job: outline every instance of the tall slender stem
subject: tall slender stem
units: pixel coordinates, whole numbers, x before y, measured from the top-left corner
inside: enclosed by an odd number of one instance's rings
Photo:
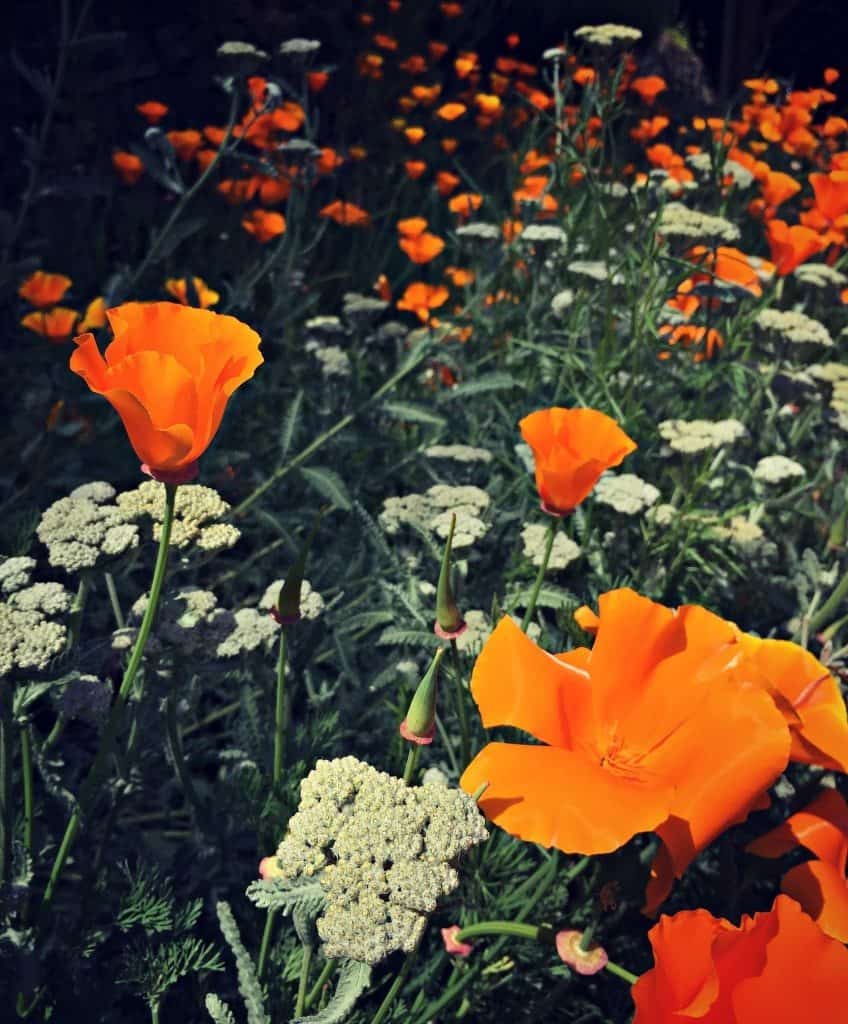
[[[468,721],[465,704],[466,696],[460,659],[456,639],[452,638],[450,642],[454,672],[456,700],[461,734],[461,756],[463,765],[467,766],[470,760],[470,741]]]
[[[91,585],[91,579],[90,574],[86,572],[81,576],[76,595],[70,611],[66,646],[68,650],[74,647],[79,638],[84,610]]]
[[[276,789],[282,775],[285,751],[285,737],[287,726],[286,703],[286,651],[287,629],[286,625],[281,625],[280,630],[276,671],[275,731],[274,736],[274,753],[272,783]]]
[[[420,753],[420,747],[413,743],[409,750],[404,771],[403,780],[406,785],[410,785],[417,766]]]
[[[417,948],[408,954],[402,966],[398,972],[375,1015],[372,1020],[371,1024],[381,1024],[388,1014],[397,996],[405,981],[417,952]]]
[[[114,578],[111,572],[105,571],[104,576],[110,603],[116,623],[118,629],[123,629],[125,625],[125,621],[121,607]]]
[[[50,909],[58,882],[77,835],[83,815],[90,810],[123,721],[125,707],[134,685],[156,614],[166,573],[177,489],[177,485],[165,484],[165,508],[157,557],[149,596],[143,619],[117,695],[102,735],[98,752],[82,784],[78,800],[69,820],[54,861],[39,913],[40,920],[44,920]]]
[[[184,754],[177,716],[177,697],[173,691],[167,696],[166,707],[166,726],[168,746],[175,770],[187,800],[195,812],[197,818],[205,817],[205,808],[195,788]]]
[[[34,816],[33,793],[33,770],[31,744],[28,724],[24,723],[19,730],[24,809],[24,845],[27,856],[32,864],[33,854],[33,834]]]
[[[0,680],[0,886],[9,879],[11,868],[13,816],[11,803],[12,739],[13,722],[12,717],[12,690],[10,681]]]
[[[521,625],[522,631],[526,633],[535,611],[537,601],[548,565],[553,544],[560,520],[560,516],[552,516],[548,525],[543,555]]]
[[[309,971],[313,954],[313,948],[309,945],[304,945],[295,1009],[295,1014],[298,1018],[303,1014],[308,988],[308,983]]]
[[[307,995],[304,1005],[304,1010],[308,1010],[319,996],[334,970],[336,965],[336,961],[330,958],[325,964],[318,978]]]
[[[257,978],[261,982],[264,972],[270,947],[271,938],[276,918],[278,912],[277,908],[270,908],[267,914],[265,925],[261,942],[257,968]]]

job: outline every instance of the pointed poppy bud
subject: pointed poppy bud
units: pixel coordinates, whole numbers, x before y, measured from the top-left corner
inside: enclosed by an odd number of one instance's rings
[[[439,665],[446,649],[442,646],[436,653],[424,677],[419,684],[410,704],[406,717],[400,727],[400,733],[403,738],[419,745],[431,744],[435,729],[435,719]]]
[[[434,631],[440,638],[448,640],[453,639],[465,632],[467,627],[457,606],[454,596],[451,583],[451,552],[456,520],[455,513],[451,519],[450,529],[445,544],[437,587],[436,606],[436,621],[434,625]]]
[[[312,528],[303,544],[296,560],[286,577],[285,581],[281,588],[276,604],[271,610],[271,615],[279,625],[291,625],[301,620],[300,598],[307,557],[313,540],[320,524],[321,519],[329,506],[323,506],[317,513]]]

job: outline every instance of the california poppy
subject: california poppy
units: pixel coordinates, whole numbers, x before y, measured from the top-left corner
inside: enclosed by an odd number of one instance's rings
[[[459,185],[462,182],[459,176],[449,171],[442,171],[436,172],[436,186],[437,190],[442,197],[448,197]]]
[[[105,325],[107,321],[105,300],[101,297],[96,297],[87,306],[85,312],[76,329],[83,332],[99,329]]]
[[[667,90],[667,85],[665,81],[661,76],[654,75],[633,78],[629,85],[630,90],[636,92],[645,103],[651,105],[654,101],[659,93]]]
[[[323,90],[327,84],[329,79],[329,75],[326,71],[318,70],[306,72],[307,85],[310,92],[317,93]]]
[[[464,192],[453,196],[449,201],[448,206],[451,212],[456,214],[466,220],[472,213],[480,208],[483,200],[480,194],[468,192]]]
[[[418,160],[410,160],[404,162],[404,168],[408,178],[414,181],[420,179],[427,170],[427,162]]]
[[[443,305],[449,299],[449,290],[443,285],[434,286],[421,282],[413,282],[407,286],[403,294],[396,304],[398,310],[405,310],[415,313],[423,324],[430,320],[432,310]]]
[[[429,222],[424,217],[411,217],[399,220],[396,225],[397,231],[402,237],[409,238],[414,238],[426,231]]]
[[[637,447],[612,418],[594,409],[570,409],[555,407],[534,412],[522,419],[519,425],[523,439],[532,447],[535,463],[535,478],[543,508],[556,516],[570,512],[587,497],[604,471],[617,465]]]
[[[65,294],[72,284],[72,280],[65,275],[50,273],[39,270],[33,273],[22,282],[18,289],[18,294],[31,305],[39,309],[54,305],[61,301]]]
[[[192,129],[166,132],[166,136],[173,148],[178,158],[186,163],[195,157],[203,142],[203,137],[199,131]]]
[[[826,243],[818,233],[811,228],[799,224],[790,226],[784,220],[772,219],[766,224],[766,234],[776,274],[782,277],[788,275],[800,265],[825,248]]]
[[[260,243],[266,244],[286,231],[286,221],[284,216],[276,211],[269,211],[261,209],[252,211],[243,218],[241,222],[243,228],[249,233]]]
[[[114,153],[112,157],[112,165],[123,183],[127,185],[134,185],[140,178],[144,171],[144,166],[142,160],[134,154],[126,151],[118,151]]]
[[[151,100],[137,105],[135,110],[151,125],[157,125],[166,116],[169,111],[169,107],[160,102]]]
[[[636,981],[631,991],[637,1010],[632,1024],[684,1024],[688,1021],[715,1024],[796,1024],[804,1020],[820,1024],[840,1024],[845,1018],[845,979],[848,974],[848,951],[842,944],[827,936],[789,896],[779,895],[769,911],[743,917],[738,927],[703,910],[683,911],[661,920],[648,934],[656,964]]]
[[[28,313],[20,322],[23,326],[56,344],[63,343],[69,340],[79,319],[79,314],[76,310],[60,306],[55,306],[48,310],[39,310]]]
[[[219,428],[228,399],[239,386],[251,378],[262,361],[259,334],[235,318],[170,302],[126,303],[107,312],[114,339],[106,348],[104,357],[91,333],[76,337],[77,348],[70,360],[70,369],[83,378],[93,392],[103,395],[121,416],[131,444],[147,472],[165,482],[179,483],[195,477],[200,456],[205,452]]]
[[[817,859],[804,862],[790,869],[781,879],[780,890],[796,900],[827,934],[843,943],[848,941],[848,880],[845,875],[848,864],[848,804],[838,791],[826,788],[802,810],[792,815],[777,827],[746,846],[746,851],[761,857],[778,858],[801,846],[813,853]]]
[[[435,115],[441,119],[447,121],[454,121],[466,113],[467,108],[464,104],[456,102],[450,102],[441,106],[435,111]]]
[[[197,307],[206,309],[217,304],[220,298],[219,293],[209,288],[205,281],[199,277],[195,276],[191,279]],[[190,301],[188,282],[186,278],[171,278],[166,280],[164,287],[167,293],[184,305],[194,305],[195,301]]]
[[[509,617],[503,618],[483,647],[472,674],[471,689],[486,728],[511,724],[545,744],[488,743],[462,775],[461,788],[470,793],[489,782],[478,805],[488,818],[512,835],[570,853],[597,854],[614,851],[639,832],[659,830],[668,822],[679,822],[697,839],[714,835],[748,813],[751,803],[786,768],[790,735],[770,695],[753,687],[745,689],[727,677],[727,669],[740,654],[734,626],[697,605],[669,609],[625,588],[601,594],[595,645],[552,656],[536,646]]]
[[[442,252],[445,246],[443,239],[431,233],[425,231],[411,237],[400,237],[398,245],[413,263],[421,265],[430,262]]]
[[[370,224],[370,216],[367,211],[353,203],[340,200],[336,200],[319,210],[319,216],[328,218],[343,226],[366,226]],[[350,153],[353,157],[353,149]]]

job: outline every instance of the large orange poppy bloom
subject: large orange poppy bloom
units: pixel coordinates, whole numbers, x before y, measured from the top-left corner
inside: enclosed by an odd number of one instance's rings
[[[756,687],[741,688],[727,671],[739,656],[738,632],[733,625],[697,605],[671,610],[625,588],[600,596],[595,645],[553,656],[539,649],[509,617],[502,619],[480,653],[472,675],[471,688],[486,728],[510,724],[535,737],[542,745],[489,742],[466,769],[460,784],[469,794],[489,783],[478,805],[490,820],[517,837],[572,853],[595,855],[616,850],[637,833],[661,830],[667,822],[679,823],[693,852],[747,813],[753,801],[778,777],[788,761],[790,741],[787,725],[768,693]]]
[[[845,1020],[845,980],[848,975],[848,949],[823,933],[791,897],[779,895],[770,911],[743,918],[738,927],[703,910],[685,911],[664,918],[648,933],[656,964],[633,985],[632,994],[637,1010],[632,1024],[681,1024],[691,1020],[703,1024],[793,1024],[807,1020],[816,1024],[838,1024]]]
[[[543,509],[551,514],[563,515],[568,513],[587,497],[604,471],[621,463],[637,446],[612,418],[596,410],[554,407],[533,412],[518,423],[523,437],[532,448],[535,461],[535,478]]]
[[[766,233],[772,259],[775,265],[775,273],[779,276],[786,276],[811,257],[825,248],[827,241],[811,228],[800,224],[789,226],[785,221],[778,219],[771,219],[766,226]]]
[[[799,902],[804,911],[816,921],[825,933],[844,943],[848,941],[848,880],[845,875],[848,862],[848,804],[838,791],[829,789],[823,791],[801,811],[791,815],[784,823],[746,846],[747,851],[762,857],[778,858],[802,845],[818,858],[793,867],[781,879],[781,890]]]
[[[70,359],[70,368],[84,379],[91,390],[104,396],[121,416],[131,444],[146,471],[164,482],[182,482],[196,475],[198,461],[216,435],[229,398],[238,387],[250,378],[263,359],[259,351],[260,335],[235,318],[170,302],[127,303],[107,311],[114,338],[102,355],[91,333],[75,338],[78,347]]]

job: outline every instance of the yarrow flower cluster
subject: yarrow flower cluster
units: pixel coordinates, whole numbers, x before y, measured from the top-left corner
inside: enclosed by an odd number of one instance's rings
[[[636,43],[642,38],[642,32],[636,28],[615,23],[605,23],[601,24],[581,26],[574,31],[574,36],[583,41],[599,47],[612,47],[618,45],[628,45]]]
[[[661,436],[667,443],[670,450],[684,454],[693,454],[727,445],[744,436],[747,432],[744,424],[735,419],[726,419],[718,421],[673,419],[662,421],[658,428]]]
[[[610,278],[609,270],[606,263],[598,260],[574,260],[567,265],[567,270],[573,274],[599,282],[605,281]],[[613,283],[617,283],[619,275],[613,275]]]
[[[740,239],[740,230],[736,225],[724,218],[694,210],[679,202],[670,202],[664,206],[656,224],[656,230],[664,236],[702,239],[708,237],[726,243],[731,243]]]
[[[15,590],[0,605],[0,678],[16,671],[45,671],[51,661],[64,650],[67,639],[67,630],[64,624],[52,620],[51,616],[60,616],[68,612],[72,604],[72,596],[60,583],[38,583]]]
[[[556,293],[551,300],[551,311],[558,317],[562,317],[573,304],[575,296],[574,291],[569,288],[565,288]]]
[[[803,285],[823,289],[829,287],[841,288],[848,284],[848,276],[835,268],[823,263],[807,263],[796,267],[793,273],[795,278]]]
[[[764,457],[759,460],[753,472],[754,478],[767,483],[779,483],[789,479],[793,479],[805,476],[806,472],[803,466],[795,460],[779,454]]]
[[[538,523],[524,524],[521,534],[524,545],[524,555],[536,566],[542,565],[548,529],[546,525]],[[576,543],[561,532],[555,536],[548,561],[548,567],[553,570],[564,569],[581,554],[581,549]]]
[[[181,549],[193,544],[205,551],[214,551],[230,548],[240,539],[241,531],[231,524],[216,522],[228,512],[231,506],[214,489],[201,485],[183,484],[177,492],[170,545]],[[148,517],[153,520],[153,539],[159,541],[165,510],[165,486],[157,481],[144,481],[137,489],[119,494],[116,500],[126,520],[135,521]]]
[[[461,444],[451,445],[433,445],[425,449],[423,454],[429,459],[446,459],[462,463],[480,462],[489,463],[492,459],[492,453],[487,449]]]
[[[499,240],[501,237],[501,230],[497,225],[485,222],[477,222],[459,226],[456,230],[456,235],[461,239],[466,240],[486,242]]]
[[[774,332],[786,340],[794,344],[817,344],[827,347],[832,347],[834,342],[824,324],[797,311],[786,311],[767,309],[759,313],[754,322],[763,330]]]
[[[301,801],[270,864],[263,862],[264,878],[292,879],[317,877],[326,901],[316,926],[327,958],[346,957],[373,965],[397,950],[408,952],[415,948],[439,899],[455,890],[460,882],[456,867],[460,855],[488,838],[484,820],[471,796],[443,785],[407,786],[403,781],[349,756],[333,760],[320,760],[301,784]]]
[[[9,594],[28,586],[32,573],[36,566],[36,560],[28,556],[16,556],[5,559],[0,565],[0,593]]]
[[[596,501],[611,507],[621,513],[628,515],[637,515],[652,506],[658,498],[660,493],[658,489],[635,474],[629,473],[616,474],[608,473],[600,478],[593,492]]]
[[[322,345],[312,339],[305,344],[304,350],[312,354],[320,365],[322,375],[326,378],[338,377],[343,378],[350,377],[352,368],[349,356],[341,347],[334,345]]]
[[[131,518],[121,506],[110,503],[116,491],[109,483],[99,481],[77,487],[70,495],[55,502],[43,513],[36,531],[38,538],[48,547],[48,559],[51,565],[73,573],[93,568],[100,560],[120,555],[138,545],[138,528],[131,523]]]
[[[308,580],[304,578],[301,584],[299,603],[301,618],[307,620],[315,620],[321,615],[325,607],[325,603],[321,594],[314,590]],[[285,580],[279,579],[271,583],[266,589],[257,607],[266,612],[276,607],[282,587],[284,586]]]
[[[397,534],[403,524],[414,524],[445,539],[449,534],[452,515],[457,516],[453,544],[454,548],[467,547],[487,532],[489,526],[481,520],[480,516],[490,503],[489,495],[481,489],[472,485],[458,486],[436,484],[422,494],[412,494],[400,497],[390,497],[384,501],[379,521],[389,535]]]

